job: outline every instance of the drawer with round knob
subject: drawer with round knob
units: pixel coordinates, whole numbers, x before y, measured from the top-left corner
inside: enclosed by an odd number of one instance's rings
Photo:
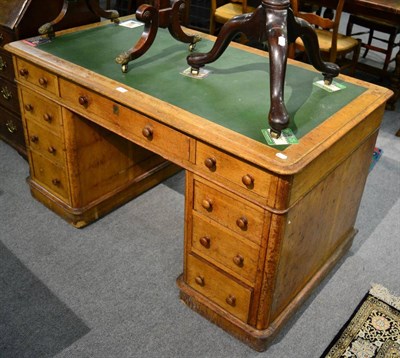
[[[254,285],[257,269],[258,259],[260,248],[257,244],[245,239],[205,217],[194,212],[193,215],[193,229],[191,247],[192,251],[208,260],[213,260],[217,266],[221,265],[224,270],[228,269],[230,273],[243,280],[247,280],[250,285]]]
[[[218,188],[211,185],[207,185],[199,180],[194,180],[194,202],[193,207],[195,211],[212,219],[221,225],[226,227],[238,234],[249,239],[258,244],[260,244],[263,231],[264,217],[264,210],[256,205],[252,204],[221,188]]]
[[[65,171],[63,168],[50,161],[38,153],[33,151],[30,152],[31,158],[31,175],[35,181],[39,182],[45,187],[53,194],[57,196],[67,203],[70,203],[69,196],[68,182]]]
[[[62,119],[61,110],[59,105],[38,95],[33,92],[26,89],[21,89],[22,101],[22,109],[24,114],[26,118],[33,119],[42,126],[48,129],[55,134],[59,135],[61,131]]]
[[[274,202],[268,203],[268,197],[271,187],[275,185],[274,176],[270,173],[259,168],[251,164],[233,157],[213,147],[197,141],[196,150],[196,166],[200,171],[210,177],[215,177],[220,182],[236,185],[235,190],[239,188],[247,193],[250,192],[267,198],[267,205],[273,206]]]
[[[192,255],[187,255],[187,270],[186,274],[187,284],[230,313],[244,322],[247,322],[248,318],[252,294],[252,289],[241,284],[237,281],[225,274],[219,271],[205,262]]]
[[[39,125],[34,121],[26,121],[27,131],[27,140],[29,144],[30,149],[37,151],[45,157],[52,161],[53,161],[60,165],[64,166],[65,164],[64,148],[63,143],[60,137],[53,135],[49,134],[47,129]]]
[[[57,76],[46,70],[27,61],[17,58],[17,65],[16,76],[17,80],[23,83],[28,83],[33,85],[37,88],[55,95],[59,95],[58,81]]]

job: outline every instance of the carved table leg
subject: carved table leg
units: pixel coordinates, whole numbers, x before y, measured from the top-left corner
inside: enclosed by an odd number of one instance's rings
[[[127,72],[129,62],[143,55],[151,46],[156,36],[159,27],[164,28],[168,27],[170,34],[177,40],[181,42],[190,44],[189,50],[193,50],[196,43],[200,41],[200,37],[195,35],[187,35],[182,29],[179,22],[179,14],[180,10],[184,4],[184,0],[175,0],[170,8],[170,0],[157,0],[155,6],[145,4],[141,5],[136,12],[136,19],[145,23],[144,30],[138,42],[130,49],[118,55],[115,61],[120,64],[123,72]]]
[[[39,28],[38,31],[40,35],[46,35],[50,38],[53,38],[55,35],[53,26],[59,23],[63,19],[66,14],[68,10],[70,0],[64,0],[62,8],[60,12],[55,19],[48,23],[46,23]],[[89,10],[93,13],[99,17],[107,18],[114,22],[119,23],[119,13],[115,10],[104,10],[99,6],[98,1],[94,0],[86,0],[86,4]]]

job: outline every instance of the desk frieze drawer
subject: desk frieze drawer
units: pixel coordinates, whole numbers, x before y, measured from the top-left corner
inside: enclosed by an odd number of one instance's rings
[[[235,195],[221,189],[217,189],[195,180],[194,187],[194,210],[203,215],[210,218],[220,224],[228,228],[238,234],[260,245],[263,230],[264,212],[261,208],[256,206],[241,199]]]
[[[68,181],[64,169],[45,158],[36,152],[32,151],[30,152],[31,158],[31,174],[34,180],[40,182],[44,186],[48,188],[51,193],[57,196],[66,202],[70,202],[69,198]]]
[[[39,152],[50,160],[56,162],[60,165],[65,165],[63,143],[60,137],[53,135],[48,133],[47,129],[43,128],[37,124],[33,121],[26,121],[27,127],[27,138],[30,148]]]
[[[228,155],[217,149],[198,141],[197,140],[196,153],[196,165],[199,170],[208,175],[215,176],[234,184],[244,189],[265,197],[269,195],[270,188],[273,184],[274,176],[267,172],[251,164]]]
[[[192,255],[188,255],[187,260],[187,284],[230,313],[244,322],[247,322],[249,313],[252,295],[252,289],[242,285],[236,281],[197,258]]]
[[[22,83],[26,82],[35,86],[35,87],[55,95],[59,95],[58,85],[58,81],[57,76],[47,71],[42,68],[24,60],[17,58],[17,62],[16,76],[18,80]]]
[[[22,89],[21,92],[23,105],[22,106],[25,117],[34,119],[41,125],[45,127],[57,135],[59,135],[61,131],[62,119],[61,110],[59,105],[44,98],[26,89]]]
[[[125,135],[132,136],[132,139],[140,145],[144,146],[150,150],[154,151],[163,156],[167,157],[171,157],[179,161],[189,161],[190,147],[190,141],[189,137],[182,133],[134,111],[130,111],[128,115],[121,123],[121,129]]]
[[[251,285],[254,285],[257,271],[257,266],[260,247],[256,244],[233,233],[229,230],[224,228],[208,219],[194,212],[193,215],[193,225],[192,248],[197,254],[202,256],[209,260],[211,259],[219,264],[223,265],[224,269],[228,268],[231,272],[241,279],[247,279]]]

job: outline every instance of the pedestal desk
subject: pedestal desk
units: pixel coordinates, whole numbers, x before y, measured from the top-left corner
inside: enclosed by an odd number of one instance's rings
[[[170,175],[179,167],[186,170],[184,272],[178,279],[181,299],[190,307],[256,350],[264,350],[275,334],[348,249],[356,232],[354,226],[386,100],[390,97],[392,91],[346,77],[336,79],[346,88],[332,94],[314,85],[322,76],[302,63],[288,62],[284,97],[292,120],[290,126],[299,140],[298,144],[274,147],[267,144],[260,130],[266,128],[269,103],[268,57],[266,53],[239,45],[231,45],[220,59],[206,68],[212,71],[207,78],[197,79],[180,74],[186,67],[187,45],[177,42],[161,28],[154,45],[144,56],[132,63],[127,74],[113,61],[116,55],[136,42],[143,28],[130,29],[112,24],[98,24],[58,35],[53,42],[35,47],[21,41],[7,45],[7,50],[13,53],[30,162],[30,185],[33,196],[77,227],[82,227]],[[203,40],[197,44],[199,51],[206,52],[212,47],[212,38],[203,35]]]

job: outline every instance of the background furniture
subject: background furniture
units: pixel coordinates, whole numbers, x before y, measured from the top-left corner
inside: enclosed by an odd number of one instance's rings
[[[61,11],[63,0],[57,0],[45,1],[39,0],[0,0],[0,88],[1,92],[0,99],[0,138],[12,146],[23,155],[26,156],[26,148],[24,140],[17,90],[14,80],[14,71],[11,56],[2,46],[12,41],[32,36],[38,35],[38,28],[46,22],[53,19]],[[70,11],[62,21],[55,29],[58,30],[98,21],[99,19],[88,10],[83,0],[70,3]]]
[[[223,24],[235,16],[247,13],[252,13],[256,8],[248,5],[248,0],[233,0],[224,3],[219,0],[211,0],[210,20],[210,24],[209,33],[214,35],[216,28],[216,24]]]
[[[379,52],[384,54],[385,58],[382,70],[387,77],[387,70],[390,62],[394,61],[396,59],[392,55],[395,49],[400,46],[400,38],[396,40],[397,35],[400,34],[400,14],[399,17],[399,22],[397,25],[393,23],[385,21],[386,20],[367,16],[361,16],[352,14],[349,17],[346,34],[349,36],[357,36],[365,34],[368,34],[368,42],[362,42],[362,46],[365,50],[362,56],[365,58],[370,50]],[[353,32],[353,25],[357,25],[366,28],[367,30]],[[374,35],[376,31],[389,35],[388,39],[381,37],[383,36]],[[372,40],[376,40],[387,45],[385,46],[379,46],[372,44]],[[376,73],[376,70],[371,72]]]
[[[312,12],[308,13],[308,12],[299,11],[299,0],[291,0],[291,5],[295,16],[303,19],[315,27],[315,31],[317,36],[321,54],[326,61],[335,63],[347,54],[352,52],[352,60],[346,64],[341,64],[341,69],[351,67],[351,73],[354,73],[360,51],[360,41],[350,36],[346,36],[339,33],[339,26],[345,0],[339,0],[336,8],[326,9],[322,13]],[[295,42],[294,47],[291,51],[290,57],[295,56],[295,50],[300,51],[304,53],[305,49],[303,41],[299,36]],[[332,9],[333,19],[324,16],[324,12]]]
[[[34,48],[23,42],[14,43],[6,47],[15,55],[16,74],[24,110],[24,124],[29,146],[32,193],[47,206],[66,218],[66,200],[38,170],[42,165],[40,161],[54,153],[41,152],[32,136],[40,126],[44,142],[53,138],[39,121],[46,121],[44,116],[35,117],[31,108],[54,108],[63,124],[58,126],[60,141],[65,150],[63,160],[72,171],[54,167],[65,176],[76,196],[83,196],[87,185],[96,180],[99,167],[103,167],[102,157],[91,159],[110,137],[118,148],[128,141],[134,143],[132,157],[144,150],[158,154],[186,170],[184,273],[178,280],[182,299],[192,308],[257,350],[264,350],[282,326],[348,249],[355,233],[354,225],[386,99],[391,93],[385,89],[344,78],[346,91],[331,95],[313,84],[316,74],[305,65],[293,64],[288,68],[289,110],[295,118],[292,128],[300,140],[298,145],[274,148],[266,145],[261,130],[265,124],[266,109],[259,103],[268,103],[268,71],[257,66],[267,54],[242,46],[231,46],[225,59],[213,65],[213,75],[199,81],[179,74],[186,66],[187,46],[172,39],[167,31],[161,29],[153,46],[145,55],[153,61],[142,61],[140,67],[123,74],[107,56],[86,56],[82,49],[102,49],[101,54],[111,54],[131,43],[133,33],[140,37],[141,29],[128,29],[109,24],[93,27],[82,33],[59,36],[51,43]],[[128,169],[118,171],[118,181],[125,182],[131,173]],[[212,45],[205,39],[198,44],[201,50]],[[252,89],[244,100],[242,87]],[[98,46],[105,38],[110,39],[108,46]],[[84,181],[75,175],[86,171]]]

